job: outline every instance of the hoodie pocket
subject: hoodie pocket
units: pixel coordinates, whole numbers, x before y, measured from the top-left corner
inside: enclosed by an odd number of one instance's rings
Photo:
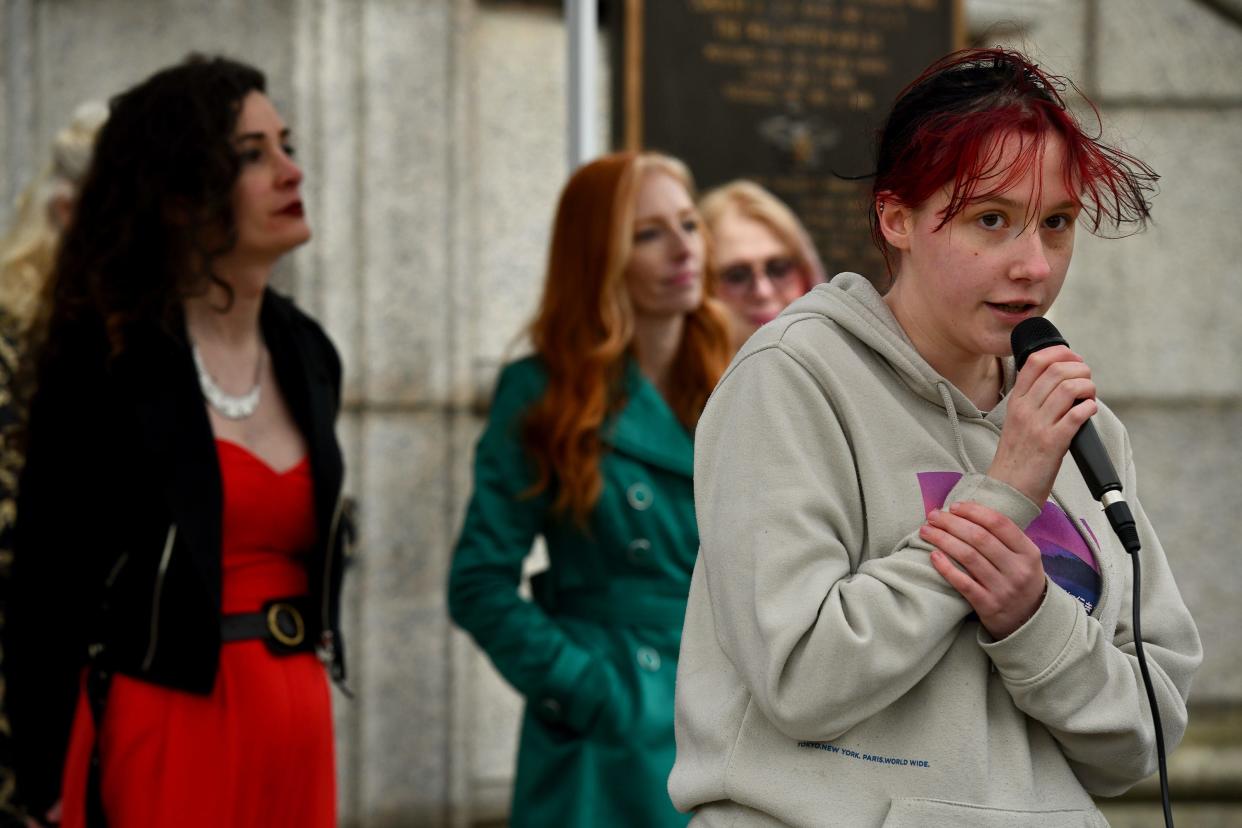
[[[1097,809],[1051,810],[1030,811],[995,808],[971,804],[929,799],[900,798],[892,800],[889,812],[882,828],[925,828],[929,826],[953,826],[957,828],[1108,828],[1108,823]]]

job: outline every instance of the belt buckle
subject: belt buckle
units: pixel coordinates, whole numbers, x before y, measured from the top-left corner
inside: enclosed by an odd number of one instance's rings
[[[268,630],[274,640],[286,647],[294,648],[300,646],[305,640],[305,624],[301,614],[296,607],[291,604],[283,602],[275,602],[268,608],[266,618]]]

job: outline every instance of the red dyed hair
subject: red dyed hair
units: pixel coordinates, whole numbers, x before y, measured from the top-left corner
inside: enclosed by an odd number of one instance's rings
[[[1116,227],[1132,223],[1139,230],[1146,225],[1158,175],[1141,161],[1087,133],[1060,94],[1069,87],[1088,104],[1099,127],[1100,119],[1098,108],[1068,79],[1046,73],[1018,52],[998,48],[962,50],[940,59],[900,93],[878,138],[877,164],[870,217],[873,240],[884,255],[890,278],[893,272],[890,251],[879,227],[877,204],[892,200],[916,209],[943,187],[950,186],[950,198],[936,229],[943,227],[971,203],[986,200],[1008,190],[1042,161],[1047,134],[1052,130],[1064,140],[1066,149],[1064,174],[1068,190],[1079,193],[1090,231],[1097,234],[1105,221]],[[1001,168],[1003,136],[1016,133],[1029,136],[1007,168]]]
[[[522,435],[539,473],[530,495],[556,484],[554,511],[571,514],[582,525],[603,490],[598,461],[603,450],[600,429],[608,416],[622,409],[624,369],[633,349],[634,313],[623,276],[632,248],[635,203],[642,176],[650,170],[671,176],[682,184],[693,199],[693,183],[683,163],[661,154],[624,152],[606,156],[579,169],[566,184],[556,212],[543,297],[530,329],[531,341],[549,373],[547,390],[528,415]],[[696,310],[687,315],[682,342],[672,369],[673,389],[669,404],[682,424],[693,429],[730,356],[726,315],[714,298],[713,278],[706,268],[704,300]]]

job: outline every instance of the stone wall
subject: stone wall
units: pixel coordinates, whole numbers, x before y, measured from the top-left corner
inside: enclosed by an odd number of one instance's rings
[[[266,69],[274,99],[295,130],[306,175],[306,205],[317,238],[283,269],[278,282],[326,324],[346,361],[348,410],[340,429],[349,464],[347,487],[361,505],[362,544],[349,572],[345,602],[354,699],[336,698],[342,824],[353,826],[460,826],[504,818],[520,702],[447,619],[443,588],[452,544],[469,491],[471,448],[481,424],[479,405],[537,299],[555,197],[565,177],[565,33],[557,4],[462,0],[59,0],[8,0],[0,12],[0,220],[44,151],[49,137],[84,97],[103,98],[194,49],[231,54]],[[1233,558],[1242,523],[1238,502],[1242,423],[1242,325],[1237,324],[1242,238],[1233,226],[1242,211],[1242,86],[1242,31],[1229,16],[1234,0],[966,0],[971,35],[983,43],[1016,43],[1073,77],[1100,103],[1110,131],[1164,175],[1154,226],[1147,234],[1118,242],[1083,238],[1055,319],[1095,368],[1102,395],[1128,422],[1139,462],[1141,493],[1204,635],[1207,659],[1193,695],[1197,718],[1235,736],[1222,740],[1199,730],[1174,759],[1174,793],[1200,797],[1194,825],[1227,824],[1220,800],[1242,797],[1237,712],[1242,707],[1241,570]],[[1155,825],[1151,804],[1140,801],[1110,811],[1116,825]]]

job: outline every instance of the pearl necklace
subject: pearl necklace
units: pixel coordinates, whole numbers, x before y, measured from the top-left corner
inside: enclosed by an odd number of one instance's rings
[[[206,369],[196,344],[192,344],[192,354],[196,369],[201,390],[209,406],[223,417],[230,420],[243,420],[254,414],[260,403],[262,355],[261,351],[257,361],[254,386],[243,395],[231,395],[222,390],[215,382]]]

